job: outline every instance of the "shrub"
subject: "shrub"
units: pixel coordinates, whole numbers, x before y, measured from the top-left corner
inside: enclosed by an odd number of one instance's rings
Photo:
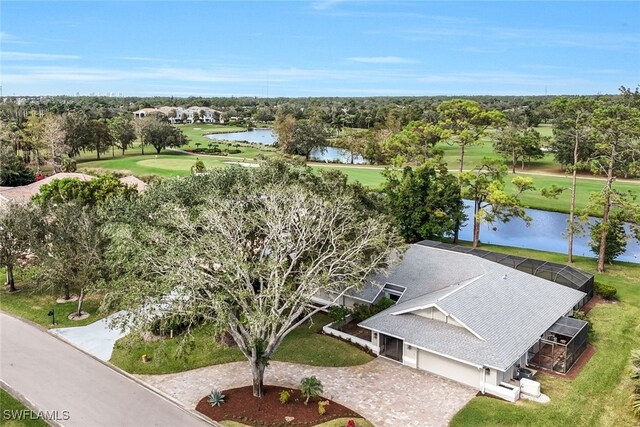
[[[333,321],[336,327],[340,328],[345,322],[347,317],[350,313],[349,309],[343,306],[339,305],[333,305],[328,310],[328,314],[329,318]]]
[[[319,401],[318,404],[318,411],[319,415],[324,415],[326,412],[326,406],[328,406],[330,402],[327,400],[323,401]]]
[[[199,159],[196,159],[196,161],[191,167],[191,172],[192,174],[203,173],[207,170],[203,161]]]
[[[632,413],[636,416],[640,418],[640,386],[636,386],[634,393],[630,396]]]
[[[394,301],[385,297],[375,304],[369,305],[355,304],[351,311],[351,313],[354,319],[358,323],[377,314],[386,309],[394,305],[395,303]]]
[[[617,294],[617,290],[614,286],[607,284],[606,284],[599,282],[595,282],[595,292],[600,295],[604,298],[608,300],[609,300],[613,299],[616,295]]]
[[[280,393],[279,397],[280,403],[284,405],[285,404],[289,401],[291,394],[288,390],[282,390]]]
[[[224,403],[225,395],[216,389],[212,389],[208,399],[209,404],[213,407],[214,406],[221,406],[222,403]]]
[[[66,173],[72,172],[76,172],[77,170],[77,163],[75,159],[71,158],[63,158],[61,166],[61,170]]]
[[[314,376],[306,377],[301,380],[300,387],[300,391],[303,397],[307,398],[304,403],[306,405],[310,398],[315,398],[320,396],[323,391],[323,387],[321,381]]]

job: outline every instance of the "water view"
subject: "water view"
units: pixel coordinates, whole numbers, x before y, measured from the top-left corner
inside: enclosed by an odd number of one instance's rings
[[[528,228],[524,221],[518,218],[506,223],[497,223],[495,231],[492,225],[486,224],[481,225],[480,240],[483,243],[534,249],[563,253],[567,252],[568,240],[564,237],[566,233],[568,214],[532,209],[528,209],[527,213],[533,220]],[[574,256],[596,257],[589,247],[590,236],[586,233],[574,237]],[[637,241],[632,240],[627,243],[626,252],[615,260],[640,263],[640,246]],[[472,241],[473,225],[472,221],[468,221],[460,230],[460,239]],[[473,214],[473,207],[469,201],[465,201],[466,207],[466,214],[471,218]],[[629,229],[627,225],[627,231],[630,236]],[[592,223],[596,218],[591,218]]]
[[[254,143],[266,145],[272,145],[276,143],[277,139],[276,135],[269,129],[255,129],[248,131],[227,133],[211,134],[206,135],[207,138],[220,141],[230,141]],[[360,155],[353,155],[349,150],[333,147],[325,147],[322,149],[314,149],[310,155],[310,160],[321,162],[331,162],[359,164],[364,164],[368,162]]]

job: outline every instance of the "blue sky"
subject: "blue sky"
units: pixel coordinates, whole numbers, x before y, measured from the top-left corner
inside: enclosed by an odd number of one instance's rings
[[[26,95],[83,94],[112,92],[130,96],[164,95],[183,96],[360,96],[383,95],[516,95],[616,93],[620,85],[635,87],[640,83],[640,26],[635,25],[640,15],[640,2],[385,2],[379,1],[193,2],[177,1],[119,2],[21,2],[1,1],[1,80],[4,95]]]

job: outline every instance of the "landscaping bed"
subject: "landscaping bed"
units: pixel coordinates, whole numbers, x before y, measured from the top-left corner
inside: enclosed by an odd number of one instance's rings
[[[232,420],[246,425],[271,427],[280,426],[311,426],[339,418],[361,418],[361,416],[349,409],[332,401],[325,407],[326,411],[322,416],[318,414],[318,400],[310,400],[308,404],[304,404],[305,399],[301,394],[299,390],[267,385],[264,389],[264,398],[254,398],[252,386],[242,387],[223,391],[225,402],[219,406],[211,406],[208,400],[208,396],[203,397],[196,406],[197,411],[216,421]],[[279,399],[280,393],[285,390],[289,391],[291,395],[287,403],[282,404]],[[285,417],[294,417],[291,421],[287,422]],[[320,398],[324,401],[329,399]]]
[[[358,326],[358,321],[352,320],[341,327],[339,330],[353,336],[369,341],[371,340],[371,331]]]

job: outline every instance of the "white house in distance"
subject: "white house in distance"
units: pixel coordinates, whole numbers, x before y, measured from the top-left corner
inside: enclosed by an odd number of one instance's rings
[[[159,114],[168,117],[171,123],[194,123],[196,115],[197,115],[199,121],[206,123],[217,123],[222,124],[224,121],[222,115],[224,112],[207,107],[192,106],[187,108],[182,107],[178,107],[162,106],[164,107],[152,108],[144,108],[133,112],[134,118],[142,118],[148,115]]]
[[[401,262],[384,275],[374,277],[360,290],[341,297],[339,302],[346,306],[375,303],[385,296],[395,301],[395,305],[359,323],[359,327],[370,331],[370,340],[352,339],[383,357],[448,378],[510,401],[519,399],[523,384],[540,385],[530,380],[538,368],[565,374],[587,348],[587,322],[569,317],[591,297],[593,285],[593,276],[567,266],[460,246],[424,241],[410,246]],[[317,294],[314,301],[325,304],[333,298]]]

